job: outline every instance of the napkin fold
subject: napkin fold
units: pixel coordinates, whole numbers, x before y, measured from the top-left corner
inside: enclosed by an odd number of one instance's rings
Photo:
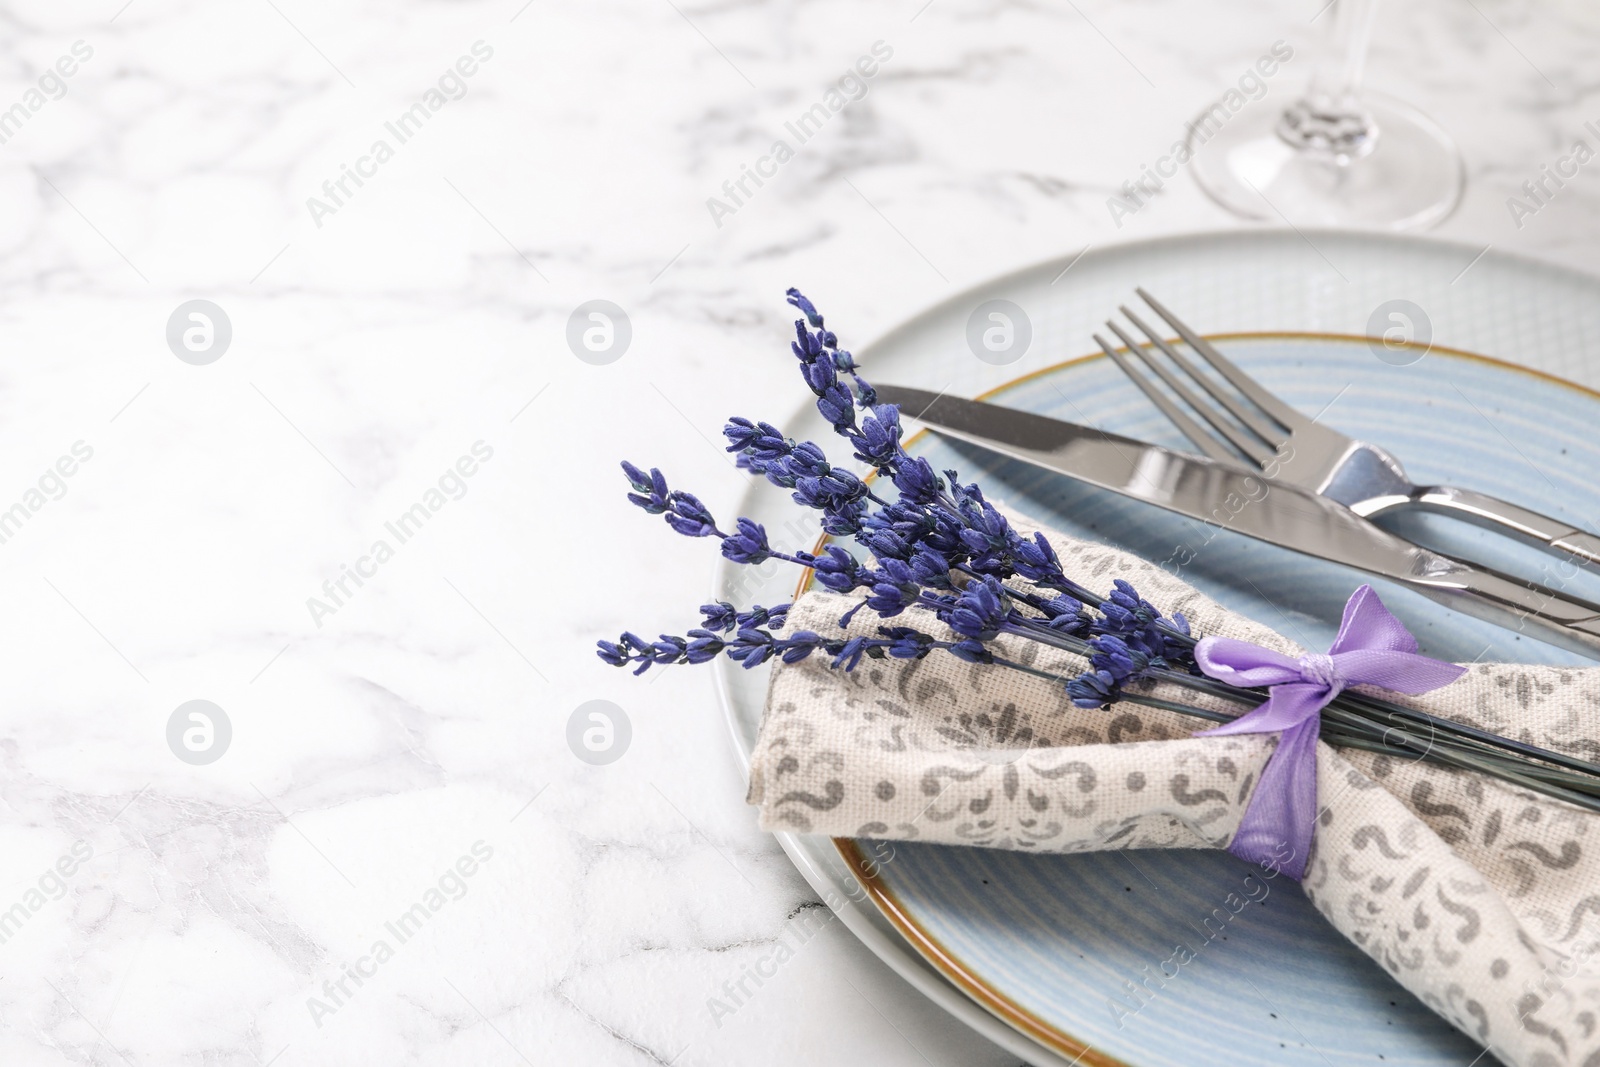
[[[1192,736],[1207,725],[1197,718],[1126,703],[1105,710],[1076,708],[1059,684],[1000,667],[972,665],[937,652],[919,661],[868,660],[852,673],[831,670],[823,656],[775,668],[752,760],[749,796],[767,830],[1061,853],[1130,848],[1228,848],[1277,738],[1272,735]],[[1489,777],[1388,755],[1336,749],[1317,742],[1318,816],[1301,887],[1328,920],[1430,1007],[1512,1067],[1600,1067],[1600,817]],[[1585,759],[1600,758],[1600,670],[1474,663],[1460,680],[1430,693],[1391,700]],[[1136,556],[1044,529],[1069,575],[1095,590],[1125,578],[1168,615],[1182,611],[1197,634],[1234,638],[1297,657],[1308,651],[1267,627],[1228,611],[1168,572]],[[831,633],[854,599],[816,590],[805,594],[789,612],[787,629]],[[1080,660],[1030,642],[1002,636],[1006,657],[1069,677],[1084,668]],[[1171,685],[1139,683],[1156,697],[1238,713],[1239,706]],[[870,635],[881,621],[862,612],[848,630]],[[942,638],[943,628],[921,612],[916,625]],[[1013,514],[1013,525],[1026,535],[1041,527]]]

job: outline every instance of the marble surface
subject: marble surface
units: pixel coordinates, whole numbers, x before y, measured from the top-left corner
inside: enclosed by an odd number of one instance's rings
[[[985,1065],[1017,1062],[933,1008],[853,941],[756,825],[706,674],[677,669],[636,680],[593,659],[596,636],[683,627],[711,582],[709,546],[672,537],[623,503],[617,458],[658,464],[725,513],[745,485],[713,439],[728,414],[780,417],[795,407],[782,289],[802,285],[857,342],[983,278],[1084,246],[1234,225],[1182,175],[1119,228],[1105,202],[1275,39],[1298,49],[1268,93],[1285,100],[1316,52],[1318,3],[826,3],[214,2],[15,0],[0,15],[0,592],[8,687],[0,749],[0,1061],[9,1064],[671,1064],[876,1062]],[[1600,266],[1600,183],[1585,170],[1518,228],[1506,202],[1600,118],[1600,18],[1579,3],[1427,0],[1381,10],[1370,83],[1422,105],[1458,136],[1469,163],[1469,194],[1442,234],[1590,269]],[[633,333],[622,359],[594,366],[568,349],[568,316],[596,298],[623,308]],[[574,710],[600,699],[624,709],[632,736],[613,762],[591,766],[568,741]],[[779,166],[771,146],[881,41],[874,76]],[[212,301],[232,328],[220,358],[185,315],[168,322],[190,300]],[[749,165],[773,175],[733,203],[722,190]],[[777,940],[806,918],[817,931],[775,967]]]

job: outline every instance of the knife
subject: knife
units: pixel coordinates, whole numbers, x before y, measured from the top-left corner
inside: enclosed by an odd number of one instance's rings
[[[907,387],[876,385],[877,401],[898,405],[903,416],[920,421],[936,433],[1242,535],[1397,582],[1455,610],[1600,660],[1600,607],[1423,548],[1386,531],[1335,501],[1243,468],[1178,452],[1104,431],[1028,412]]]

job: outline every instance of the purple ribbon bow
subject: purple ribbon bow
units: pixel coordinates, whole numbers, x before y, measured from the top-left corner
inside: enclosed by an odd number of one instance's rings
[[[1303,876],[1317,813],[1316,747],[1321,710],[1347,686],[1364,683],[1407,694],[1421,694],[1446,685],[1465,673],[1465,668],[1416,654],[1417,641],[1386,608],[1370,586],[1362,585],[1346,603],[1340,630],[1327,654],[1309,654],[1297,660],[1254,644],[1230,638],[1206,637],[1198,642],[1194,656],[1204,674],[1236,687],[1270,686],[1268,701],[1232,722],[1196,736],[1281,732],[1280,744],[1267,762],[1228,851],[1242,859],[1283,870],[1299,881]],[[1286,844],[1292,851],[1286,861],[1281,850]]]

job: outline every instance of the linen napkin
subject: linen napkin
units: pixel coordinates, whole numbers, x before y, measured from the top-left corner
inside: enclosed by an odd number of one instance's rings
[[[1274,735],[1191,737],[1209,724],[1196,718],[1122,702],[1108,710],[1076,708],[1061,685],[998,666],[973,665],[937,651],[919,661],[865,660],[853,673],[831,670],[824,656],[775,667],[752,760],[749,796],[766,830],[1060,853],[1129,848],[1227,848],[1276,740]],[[1600,817],[1485,776],[1392,756],[1317,743],[1318,817],[1302,888],[1331,923],[1433,1009],[1512,1067],[1600,1067]],[[1387,698],[1544,747],[1595,760],[1600,751],[1600,670],[1475,663],[1460,680],[1425,695]],[[1181,580],[1139,557],[1045,529],[1069,576],[1095,590],[1125,578],[1167,615],[1182,611],[1196,634],[1235,637],[1297,657],[1308,651],[1268,628],[1228,611]],[[791,608],[786,628],[831,634],[854,599],[814,590]],[[1006,657],[1071,677],[1083,661],[1021,639],[1000,638]],[[1143,691],[1185,704],[1243,710],[1176,686],[1139,683]],[[882,621],[861,611],[848,632],[872,634]],[[948,632],[920,611],[914,625],[943,638]],[[1029,535],[1038,526],[1012,515],[1017,530]]]

